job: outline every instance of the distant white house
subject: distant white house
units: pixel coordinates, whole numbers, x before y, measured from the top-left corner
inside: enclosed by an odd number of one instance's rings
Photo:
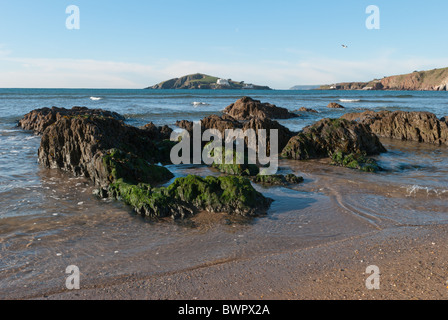
[[[230,86],[229,80],[225,79],[218,79],[217,82],[218,85],[226,86]]]

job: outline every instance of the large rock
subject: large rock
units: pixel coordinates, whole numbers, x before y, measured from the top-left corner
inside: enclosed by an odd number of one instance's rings
[[[238,121],[229,115],[225,114],[221,116],[212,115],[201,120],[202,134],[205,130],[214,129],[219,131],[224,139],[226,130],[235,130],[240,129],[244,131],[251,129],[255,130],[258,137],[259,130],[263,129],[267,130],[267,150],[270,150],[270,130],[278,130],[279,142],[278,140],[279,152],[285,147],[291,137],[296,134],[282,125],[277,121],[266,118],[253,117],[246,121]],[[177,126],[187,131],[192,135],[194,122],[183,120],[176,123]]]
[[[102,198],[111,197],[124,202],[132,207],[136,212],[147,216],[180,218],[189,216],[203,210],[252,216],[264,213],[269,209],[272,200],[265,197],[254,189],[249,180],[239,177],[203,178],[192,176],[178,179],[167,188],[154,188],[154,185],[170,181],[174,176],[169,170],[153,163],[168,162],[173,142],[164,140],[172,130],[166,127],[160,128],[151,123],[142,128],[132,127],[113,117],[106,117],[90,112],[83,115],[63,116],[49,126],[47,121],[48,109],[33,112],[35,128],[41,128],[45,126],[38,154],[40,163],[49,168],[61,169],[90,179],[100,186],[95,193]],[[41,124],[37,119],[44,119]]]
[[[240,121],[247,120],[253,117],[276,119],[287,119],[299,117],[299,115],[289,112],[288,109],[279,107],[268,103],[262,103],[249,97],[243,97],[234,103],[228,106],[223,112],[231,116],[235,119]]]
[[[125,118],[117,113],[100,109],[89,109],[85,107],[74,107],[71,109],[53,107],[51,108],[45,108],[33,110],[22,118],[19,122],[18,126],[25,130],[32,130],[36,134],[43,134],[46,128],[63,118],[84,117],[91,116],[107,118],[112,118],[118,120],[125,120]]]
[[[184,178],[178,178],[169,187],[153,189],[143,184],[137,185],[130,185],[121,181],[111,184],[108,190],[110,196],[124,201],[128,204],[134,207],[135,211],[144,216],[163,218],[163,217],[184,218],[203,210],[213,213],[227,213],[235,215],[250,216],[257,216],[266,213],[272,203],[272,199],[267,198],[255,190],[248,179],[240,177],[234,177],[230,176],[222,177],[211,177],[203,178],[196,176],[188,176]]]
[[[330,157],[337,152],[343,152],[344,154],[359,153],[369,155],[375,155],[386,151],[376,135],[371,132],[368,126],[351,121],[340,119],[324,119],[306,128],[299,134],[291,138],[287,145],[283,150],[282,155],[287,158],[298,160],[304,160]]]
[[[150,122],[141,128],[147,132],[149,137],[155,140],[169,140],[173,131],[171,128],[166,125],[162,127],[157,127],[154,123]]]
[[[350,113],[342,116],[343,119],[354,120],[369,127],[373,133],[381,137],[421,142],[442,145],[448,145],[448,124],[443,118],[439,120],[434,114],[427,112],[383,111],[379,112],[368,111],[361,113]]]
[[[104,159],[109,149],[118,149],[125,153],[129,153],[150,163],[169,163],[170,141],[154,140],[153,132],[129,126],[117,119],[92,116],[86,117],[63,117],[44,131],[38,153],[38,161],[47,168],[60,169],[73,173],[78,176],[84,176],[90,178],[99,185],[108,185],[111,181],[104,167]]]
[[[271,120],[267,118],[253,118],[243,124],[243,130],[251,129],[255,131],[259,137],[259,131],[263,129],[266,130],[267,138],[267,143],[266,147],[269,152],[272,143],[271,139],[270,130],[278,130],[278,152],[282,152],[281,151],[287,144],[292,136],[293,136],[297,133],[292,132],[287,128],[275,120]]]

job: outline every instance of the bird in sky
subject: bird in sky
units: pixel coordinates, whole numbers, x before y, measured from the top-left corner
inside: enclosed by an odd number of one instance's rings
[[[345,49],[349,47],[347,45],[343,45],[341,46]]]

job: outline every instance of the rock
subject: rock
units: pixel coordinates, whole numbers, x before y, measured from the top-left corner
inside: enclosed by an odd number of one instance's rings
[[[127,153],[117,149],[112,149],[102,154],[102,163],[104,167],[105,173],[109,183],[113,183],[121,179],[126,182],[132,184],[137,184],[141,183],[150,184],[158,184],[167,181],[175,177],[167,168],[156,165],[152,165],[142,158],[140,158],[131,153]]]
[[[337,103],[330,103],[327,107],[327,108],[336,109],[344,109],[346,108],[341,105]]]
[[[267,118],[253,118],[243,124],[243,130],[253,129],[257,133],[257,137],[259,134],[259,130],[263,129],[267,131],[267,150],[270,150],[271,141],[270,130],[278,130],[278,152],[282,152],[280,151],[286,146],[289,141],[296,133],[292,132],[287,128],[282,125],[278,122],[274,120],[271,120]]]
[[[269,208],[272,200],[265,197],[254,189],[249,180],[239,177],[202,178],[193,176],[178,179],[167,188],[153,188],[153,184],[166,182],[174,177],[168,169],[152,164],[168,160],[173,142],[162,140],[171,132],[167,127],[159,128],[150,123],[141,129],[126,125],[123,121],[110,117],[87,114],[85,115],[63,116],[44,130],[39,151],[39,162],[46,167],[60,169],[71,172],[78,176],[85,176],[101,187],[94,193],[98,196],[114,198],[132,206],[135,211],[146,216],[180,218],[190,216],[202,210],[213,212],[225,212],[247,216],[253,216],[265,213]],[[36,128],[43,128],[42,124],[35,120]],[[37,111],[33,114],[37,117],[41,114]]]
[[[106,185],[111,182],[104,167],[103,158],[107,155],[107,151],[111,149],[118,149],[125,153],[129,153],[150,163],[170,163],[170,151],[173,143],[169,141],[155,140],[151,132],[126,125],[121,121],[113,118],[93,117],[63,117],[44,131],[38,153],[38,161],[47,168],[60,169],[73,173],[78,176],[84,176],[91,179],[98,185]]]
[[[336,152],[340,151],[346,154],[355,153],[364,153],[367,155],[374,155],[387,151],[384,147],[377,136],[370,131],[369,127],[355,122],[342,119],[324,119],[304,129],[301,133],[291,138],[286,147],[283,149],[282,156],[290,159],[301,160],[323,158],[327,158]]]
[[[379,112],[367,111],[362,113],[350,113],[342,116],[343,119],[354,120],[369,127],[373,133],[381,137],[403,140],[415,141],[440,145],[448,145],[448,125],[446,121],[437,119],[436,115],[428,112],[383,111]]]
[[[222,135],[224,139],[225,135],[225,131],[231,129],[235,130],[238,129],[245,131],[252,128],[258,134],[260,129],[264,129],[267,130],[267,150],[270,151],[270,130],[278,130],[278,138],[279,152],[284,148],[292,136],[296,134],[276,121],[266,118],[253,117],[246,121],[238,121],[229,115],[225,114],[221,116],[212,115],[201,120],[202,134],[205,130],[212,129],[217,129]],[[186,130],[192,135],[193,131],[193,122],[184,120],[176,122],[176,126]]]
[[[90,109],[83,107],[74,107],[71,109],[53,107],[51,108],[46,108],[34,110],[23,117],[19,122],[18,126],[25,130],[32,130],[36,134],[43,134],[43,133],[47,127],[53,124],[62,118],[81,117],[93,116],[96,117],[112,118],[118,120],[125,120],[125,118],[117,113],[103,110],[101,109]]]
[[[382,169],[374,159],[365,158],[367,157],[361,153],[356,153],[346,154],[341,151],[333,153],[332,157],[332,164],[362,171],[367,172],[376,172],[382,170]]]
[[[310,108],[302,107],[301,108],[296,111],[298,112],[302,112],[313,113],[317,113],[319,112],[315,110]]]
[[[203,119],[201,122],[202,129],[205,131],[205,130],[214,129],[218,130],[222,135],[224,138],[225,132],[226,130],[237,129],[242,129],[243,125],[238,121],[232,117],[228,115],[225,114],[221,116],[213,115],[212,115]]]
[[[213,163],[211,166],[219,170],[223,173],[231,175],[244,176],[256,176],[259,172],[259,167],[255,164],[249,164],[248,157],[248,153],[246,149],[244,154],[237,152],[235,147],[232,151],[223,147],[221,148],[217,148],[213,150],[209,150],[213,158],[215,152],[219,151],[222,155],[221,163]],[[226,162],[226,157],[230,156],[234,162],[230,163]],[[204,149],[205,151],[211,145],[207,144]]]
[[[153,139],[158,140],[169,140],[173,131],[171,128],[166,125],[162,127],[158,127],[152,122],[141,128],[144,130],[148,132],[149,134],[148,136]]]
[[[249,97],[243,97],[234,103],[228,106],[224,111],[224,113],[230,115],[235,119],[240,121],[252,119],[250,118],[254,117],[276,119],[287,119],[299,117],[299,116],[295,114],[290,112],[285,108],[278,107],[274,105],[267,103],[262,103]]]
[[[293,174],[289,174],[287,175],[258,175],[254,177],[251,177],[251,179],[254,183],[261,184],[265,186],[283,186],[296,185],[301,183],[304,181],[303,177],[299,177]]]
[[[109,187],[109,193],[111,196],[124,201],[128,204],[134,207],[135,211],[145,216],[163,218],[163,217],[184,218],[203,210],[213,213],[219,213],[223,212],[231,214],[246,216],[257,216],[266,213],[272,203],[272,199],[266,198],[260,193],[253,188],[249,180],[241,177],[225,176],[227,177],[211,177],[203,178],[196,176],[186,176],[188,177],[176,179],[173,184],[166,188],[152,189],[145,185],[131,185],[121,182],[113,184]]]

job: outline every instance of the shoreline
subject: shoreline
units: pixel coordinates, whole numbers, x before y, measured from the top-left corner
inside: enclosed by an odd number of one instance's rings
[[[448,249],[442,244],[448,239],[448,225],[432,225],[415,227],[394,227],[347,239],[301,249],[244,259],[230,259],[175,272],[153,276],[126,275],[107,282],[81,283],[81,290],[72,291],[58,290],[31,296],[24,295],[18,299],[75,300],[264,300],[382,300],[445,299],[448,295],[446,270],[448,257]],[[380,290],[368,290],[365,285],[367,277],[366,268],[371,265],[377,265],[381,271]]]
[[[103,299],[138,300],[142,299],[195,300],[286,300],[293,299],[310,300],[333,299],[432,299],[444,297],[447,282],[444,278],[444,263],[440,261],[448,257],[448,251],[438,244],[446,242],[448,227],[443,215],[445,206],[437,188],[444,180],[443,176],[430,174],[439,168],[433,165],[434,158],[443,164],[444,154],[433,145],[419,144],[411,141],[404,143],[390,141],[394,151],[383,156],[381,160],[394,170],[387,174],[370,175],[317,161],[299,162],[292,160],[284,167],[311,179],[293,198],[289,192],[273,189],[266,193],[275,193],[279,201],[275,203],[272,216],[235,235],[218,230],[195,238],[173,240],[173,233],[158,230],[163,239],[154,242],[156,250],[149,249],[151,236],[157,238],[152,229],[134,225],[125,230],[99,229],[93,227],[102,223],[102,216],[88,216],[91,228],[80,227],[79,233],[53,238],[53,244],[62,241],[68,244],[65,258],[90,261],[86,274],[95,276],[81,282],[81,291],[67,291],[59,281],[64,265],[54,266],[52,258],[42,259],[46,264],[23,265],[23,276],[29,272],[48,273],[32,286],[20,286],[3,295],[2,299],[87,299],[92,300]],[[124,250],[104,244],[98,248],[125,253],[122,257],[93,260],[98,251],[93,245],[89,248],[92,254],[86,253],[80,238],[105,240],[98,232],[103,230],[112,231],[108,239],[119,242]],[[366,289],[366,268],[373,265],[378,266],[383,280],[381,290],[371,291]],[[421,172],[425,172],[424,177],[438,181],[429,187],[421,186],[419,190],[426,190],[426,196],[409,190],[410,185],[403,184],[403,177],[410,178],[409,183],[422,180]],[[31,253],[39,248],[47,250],[51,247],[34,243],[35,238],[28,243],[17,241],[17,249],[24,243]],[[402,163],[403,154],[426,154],[416,163]],[[70,219],[54,230],[69,230],[79,218],[69,213]],[[91,206],[90,201],[76,203],[76,207]],[[92,261],[102,262],[103,274],[97,272],[98,264]],[[48,267],[61,273],[59,276],[47,271]],[[34,232],[43,230],[30,225],[28,229]],[[144,244],[137,248],[133,243],[137,239]],[[57,187],[47,188],[58,196]],[[225,243],[217,254],[217,243]],[[53,252],[59,257],[64,255],[61,250]],[[259,253],[243,255],[255,249]],[[154,258],[154,254],[158,255],[161,248],[160,260]],[[417,146],[413,153],[407,150]],[[142,251],[133,256],[136,249]],[[167,247],[165,240],[173,245]],[[415,199],[408,198],[415,193]],[[189,261],[183,265],[183,258]],[[60,206],[55,202],[55,210]],[[83,220],[80,225],[88,224]],[[216,240],[215,246],[210,240]]]

